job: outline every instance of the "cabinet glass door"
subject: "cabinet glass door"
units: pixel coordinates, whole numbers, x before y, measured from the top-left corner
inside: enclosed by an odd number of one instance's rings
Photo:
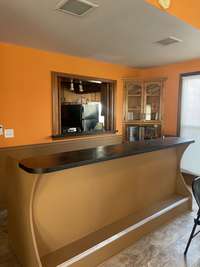
[[[161,82],[146,82],[145,85],[145,90],[144,113],[144,120],[149,121],[157,121],[161,119],[161,113],[160,115],[161,105],[160,107],[161,91],[162,86]]]
[[[128,82],[127,80],[126,85],[126,97],[127,99],[126,104],[127,102],[126,111],[126,121],[134,121],[141,120],[142,102],[142,83],[137,83],[132,81]]]

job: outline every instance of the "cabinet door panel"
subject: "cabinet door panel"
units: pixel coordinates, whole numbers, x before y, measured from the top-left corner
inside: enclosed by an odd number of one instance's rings
[[[126,116],[125,120],[128,121],[136,121],[141,120],[141,116],[143,107],[142,102],[143,104],[143,90],[142,83],[140,82],[130,81],[126,81],[125,85],[126,89]]]
[[[162,86],[162,82],[158,81],[158,82],[151,81],[153,82],[147,82],[145,83],[144,102],[144,119],[147,121],[157,121],[161,119],[161,102]]]

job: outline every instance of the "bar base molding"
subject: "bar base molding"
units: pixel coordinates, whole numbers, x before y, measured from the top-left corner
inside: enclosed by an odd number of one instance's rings
[[[135,213],[117,222],[103,228],[93,233],[88,236],[45,256],[41,259],[43,267],[66,267],[70,266],[77,267],[81,267],[96,266],[111,256],[114,255],[130,245],[144,235],[150,232],[161,225],[176,216],[187,210],[188,210],[188,198],[176,195],[174,195],[168,199],[154,205],[146,210]]]

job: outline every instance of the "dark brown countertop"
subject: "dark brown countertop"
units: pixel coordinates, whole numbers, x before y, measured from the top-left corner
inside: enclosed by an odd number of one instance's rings
[[[21,160],[19,163],[19,167],[26,171],[30,173],[38,173],[36,174],[46,173],[64,170],[65,169],[77,167],[94,163],[130,156],[169,148],[179,146],[183,144],[190,144],[194,142],[193,140],[185,139],[174,137],[170,137],[170,138],[151,140],[120,144],[116,145],[104,146],[100,146],[96,148],[93,148],[75,151],[58,153],[44,156],[33,157]]]

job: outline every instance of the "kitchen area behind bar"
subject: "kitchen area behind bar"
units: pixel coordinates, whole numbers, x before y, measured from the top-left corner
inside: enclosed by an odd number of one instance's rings
[[[56,117],[55,118],[56,122],[53,121],[54,127],[54,133],[53,138],[59,137],[91,135],[107,133],[116,133],[115,118],[114,119],[116,81],[106,80],[98,78],[92,78],[84,76],[75,76],[66,74],[52,73],[52,78],[57,80],[56,86],[53,90],[57,92],[56,97],[53,93],[53,113]]]

